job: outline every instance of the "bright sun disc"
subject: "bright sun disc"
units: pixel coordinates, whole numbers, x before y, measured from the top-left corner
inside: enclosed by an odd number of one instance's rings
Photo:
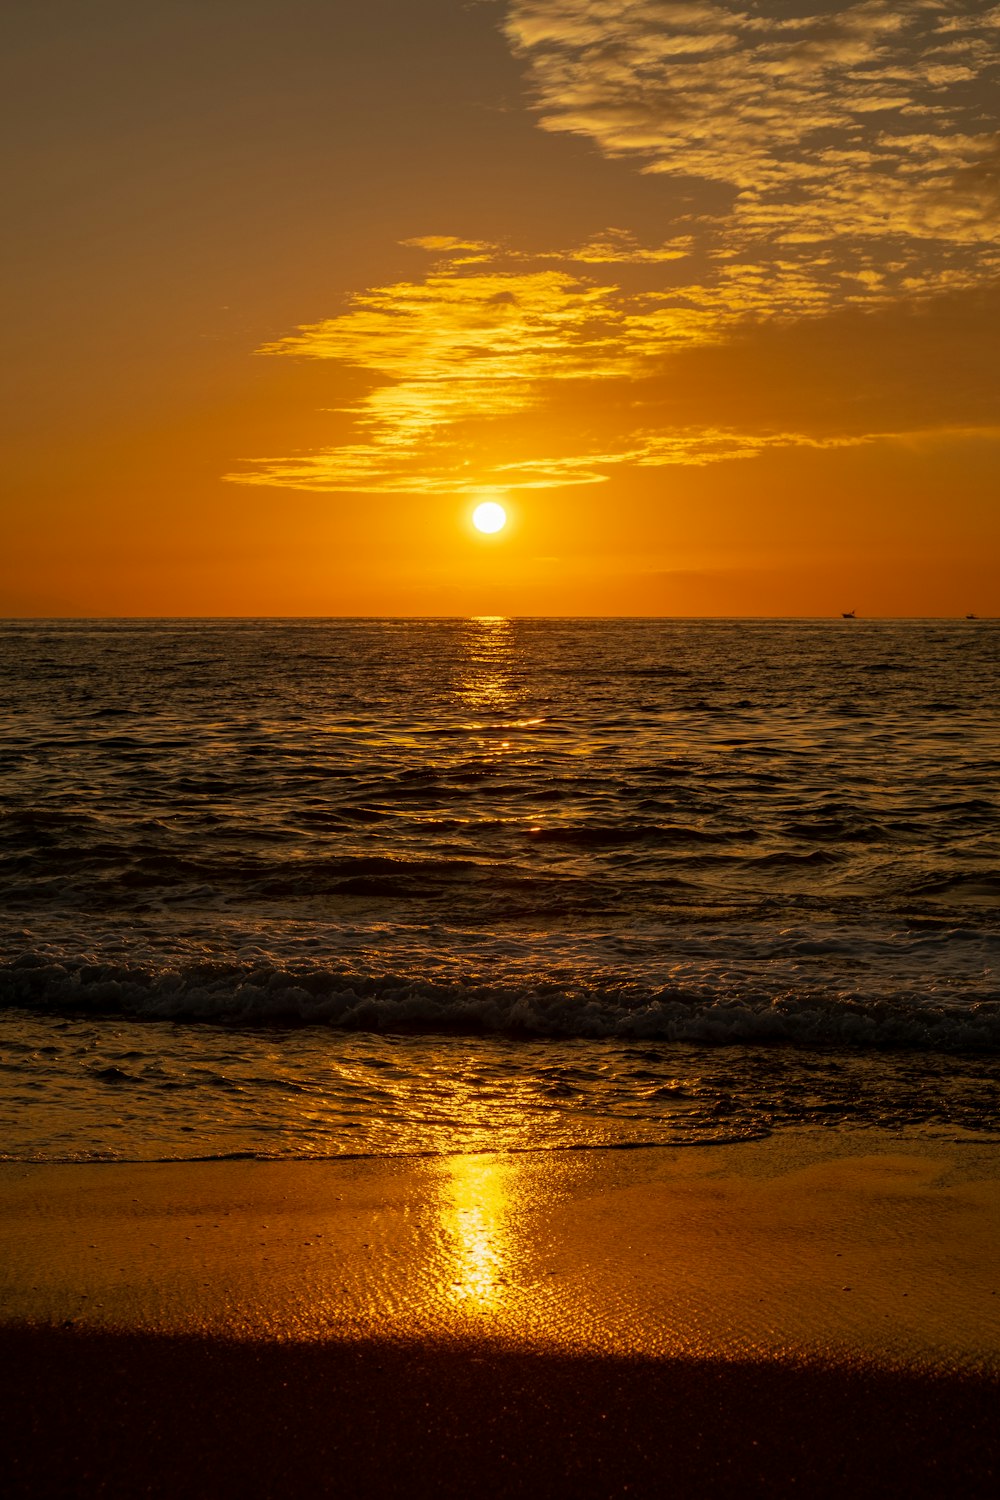
[[[472,517],[473,523],[478,530],[484,533],[494,533],[502,529],[506,523],[507,517],[504,508],[496,502],[489,501],[481,503],[474,511]]]

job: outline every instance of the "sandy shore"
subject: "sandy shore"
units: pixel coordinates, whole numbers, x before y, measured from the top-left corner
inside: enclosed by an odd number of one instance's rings
[[[17,1493],[214,1494],[658,1494],[679,1484],[696,1494],[929,1495],[994,1493],[1000,1404],[1000,1157],[987,1146],[814,1132],[728,1147],[310,1163],[235,1162],[0,1167],[3,1392]]]

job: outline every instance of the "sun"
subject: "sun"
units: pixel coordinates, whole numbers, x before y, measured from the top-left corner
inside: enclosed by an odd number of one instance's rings
[[[481,532],[489,534],[498,532],[506,525],[507,519],[506,512],[502,506],[492,501],[486,501],[477,506],[472,515],[473,524]]]

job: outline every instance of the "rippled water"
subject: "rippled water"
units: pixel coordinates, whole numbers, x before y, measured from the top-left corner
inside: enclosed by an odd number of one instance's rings
[[[998,809],[1000,632],[994,622],[478,621],[8,623],[0,628],[0,838],[2,1069],[12,1103],[0,1113],[12,1154],[200,1154],[199,1149],[281,1152],[442,1148],[449,1140],[518,1145],[717,1137],[821,1118],[995,1128],[993,1071],[1000,1046]]]

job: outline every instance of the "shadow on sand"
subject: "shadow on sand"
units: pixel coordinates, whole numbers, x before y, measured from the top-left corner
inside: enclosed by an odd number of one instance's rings
[[[770,1363],[671,1362],[527,1352],[487,1345],[244,1343],[14,1326],[0,1332],[0,1401],[5,1427],[4,1489],[8,1496],[403,1496],[746,1496],[984,1496],[996,1493],[998,1384],[990,1379]]]

